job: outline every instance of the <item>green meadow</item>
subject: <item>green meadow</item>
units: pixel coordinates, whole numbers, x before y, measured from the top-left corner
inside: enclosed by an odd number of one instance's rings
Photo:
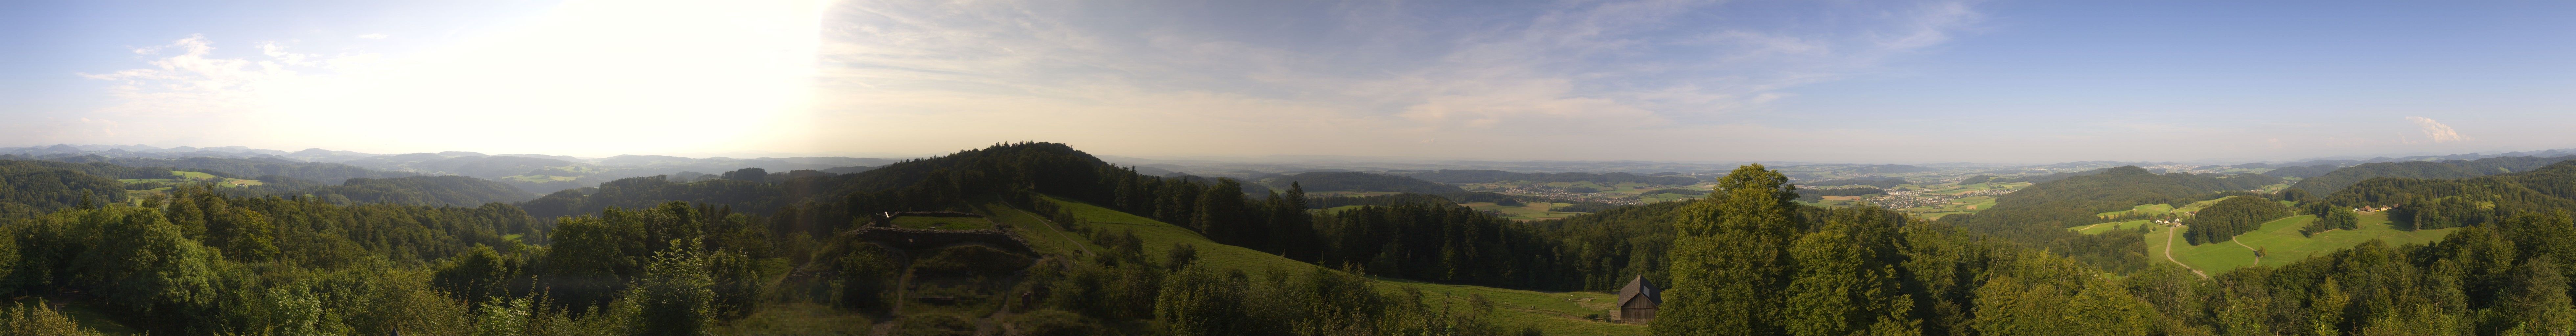
[[[1487,211],[1495,211],[1501,213],[1505,218],[1520,221],[1554,219],[1565,218],[1585,213],[1549,211],[1557,207],[1572,206],[1568,203],[1543,203],[1535,202],[1525,203],[1521,206],[1505,206],[1490,202],[1472,202],[1460,204],[1476,210]]]
[[[2332,230],[2305,237],[2297,231],[2316,219],[2313,215],[2293,216],[2265,223],[2260,229],[2235,237],[2234,241],[2189,245],[2185,240],[2168,238],[2177,228],[2159,227],[2146,236],[2151,260],[2162,262],[2167,239],[2172,239],[2173,258],[2187,266],[2213,274],[2244,267],[2259,265],[2279,265],[2351,247],[2370,240],[2379,240],[2391,245],[2430,243],[2444,238],[2457,228],[2409,231],[2396,229],[2383,213],[2364,213],[2358,230]],[[2264,251],[2258,258],[2256,251]]]

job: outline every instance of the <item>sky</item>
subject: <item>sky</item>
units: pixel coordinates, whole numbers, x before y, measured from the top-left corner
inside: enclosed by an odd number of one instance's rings
[[[2576,147],[2576,36],[2576,2],[1619,1],[467,1],[215,3],[170,1],[0,2],[0,81],[0,147],[63,143],[312,148],[387,153],[455,150],[588,156],[748,152],[785,153],[934,154],[1004,142],[1059,141],[1096,154],[1142,157],[1238,157],[1328,155],[1520,160],[1790,161],[1863,163],[2276,160],[2355,155],[2448,154]]]

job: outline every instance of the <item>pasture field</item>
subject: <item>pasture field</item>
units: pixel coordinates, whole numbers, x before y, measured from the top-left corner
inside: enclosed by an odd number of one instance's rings
[[[2302,236],[2298,230],[2316,219],[2314,215],[2300,215],[2267,222],[2255,231],[2237,236],[2234,241],[2189,245],[2179,238],[2173,241],[2173,257],[2188,266],[2214,274],[2243,267],[2259,265],[2279,265],[2348,248],[2374,239],[2390,245],[2422,244],[2441,240],[2457,228],[2409,231],[2396,229],[2383,213],[2364,213],[2358,230],[2333,230],[2310,236]],[[2165,240],[2176,229],[2160,227],[2147,236],[2150,260],[2161,261]],[[2257,258],[2255,250],[2265,251]]]
[[[993,227],[993,223],[987,219],[964,217],[939,217],[905,216],[895,218],[891,224],[901,228],[928,229],[961,230],[989,229]]]
[[[1505,206],[1496,204],[1492,202],[1472,202],[1459,204],[1476,210],[1485,211],[1495,211],[1501,213],[1503,218],[1519,221],[1554,219],[1564,218],[1585,213],[1549,211],[1556,207],[1572,206],[1568,203],[1544,203],[1534,202],[1526,203],[1522,206]]]
[[[2167,204],[2148,204],[2146,205],[2138,205],[2129,210],[2105,212],[2097,214],[2097,216],[2105,217],[2116,216],[2131,213],[2142,213],[2150,215],[2158,215],[2172,212],[2175,208]]]
[[[1492,317],[1507,330],[1516,330],[1523,326],[1534,327],[1552,335],[1642,335],[1648,333],[1644,325],[1611,323],[1586,320],[1585,315],[1605,313],[1614,298],[1609,294],[1590,292],[1556,293],[1462,285],[1435,284],[1395,279],[1376,279],[1371,282],[1384,292],[1396,294],[1409,288],[1423,292],[1429,304],[1465,306],[1469,297],[1480,295],[1496,303],[1497,308]],[[1177,243],[1191,244],[1197,251],[1198,263],[1233,268],[1256,274],[1269,271],[1304,272],[1320,267],[1255,250],[1212,242],[1192,231],[1173,225],[1081,202],[1049,197],[1053,201],[1096,230],[1115,232],[1133,231],[1143,242],[1146,256],[1163,256]]]
[[[2116,230],[2131,229],[2143,225],[2151,225],[2150,220],[2133,220],[2129,221],[2099,223],[2091,225],[2071,227],[2067,230],[2075,231],[2082,234],[2098,234]]]

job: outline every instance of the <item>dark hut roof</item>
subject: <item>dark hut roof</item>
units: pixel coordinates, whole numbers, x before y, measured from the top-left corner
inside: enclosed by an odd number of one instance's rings
[[[1616,304],[1620,307],[1627,307],[1633,301],[1641,299],[1650,304],[1660,305],[1660,289],[1648,282],[1640,275],[1633,279],[1620,290]]]

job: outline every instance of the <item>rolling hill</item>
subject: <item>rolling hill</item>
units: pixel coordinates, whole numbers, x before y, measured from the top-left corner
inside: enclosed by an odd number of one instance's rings
[[[2378,163],[2368,163],[2339,169],[2314,177],[2301,180],[2292,187],[2314,194],[2331,194],[2365,180],[2376,178],[2455,179],[2525,171],[2576,158],[2575,156],[2544,157],[2522,156],[2518,157],[2496,157],[2473,160],[2384,162]]]

